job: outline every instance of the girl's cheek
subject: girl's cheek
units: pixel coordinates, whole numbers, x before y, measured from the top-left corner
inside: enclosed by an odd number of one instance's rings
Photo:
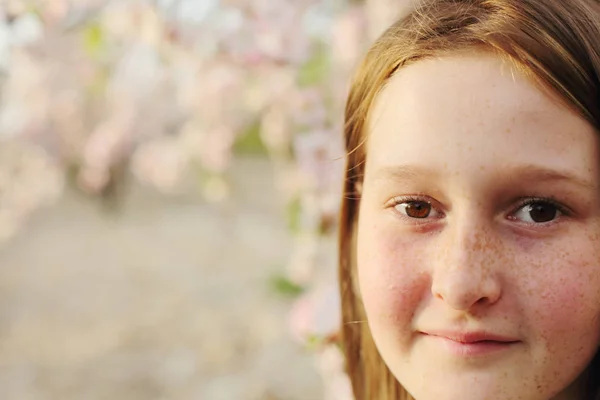
[[[600,312],[600,255],[598,251],[599,243],[581,238],[572,238],[563,242],[561,246],[555,246],[535,253],[538,257],[524,259],[522,265],[528,265],[519,276],[514,278],[519,280],[522,296],[520,300],[529,319],[536,324],[540,333],[548,340],[555,340],[560,337],[576,337],[592,330],[599,330],[596,326]]]
[[[385,320],[395,323],[411,318],[419,304],[428,291],[429,281],[427,274],[423,273],[424,251],[419,243],[385,229],[370,229],[365,235],[359,236],[358,251],[358,274],[361,295],[370,319],[376,318]]]

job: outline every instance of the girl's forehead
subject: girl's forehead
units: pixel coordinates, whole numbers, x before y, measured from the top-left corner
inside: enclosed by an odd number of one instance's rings
[[[385,112],[393,112],[399,108],[429,111],[432,115],[459,111],[468,112],[471,117],[477,116],[470,111],[483,111],[482,106],[494,106],[494,113],[510,113],[515,116],[521,114],[545,114],[553,111],[547,107],[551,102],[560,107],[560,101],[551,97],[519,72],[513,64],[491,53],[478,51],[425,59],[401,68],[388,80],[375,101],[371,111],[370,128],[374,129],[373,123]]]
[[[374,103],[368,122],[366,148],[368,166],[414,165],[428,168],[443,167],[514,167],[529,164],[569,171],[580,176],[595,172],[597,168],[597,136],[589,123],[553,96],[523,75],[507,61],[488,53],[472,53],[422,60],[401,69],[389,80]]]

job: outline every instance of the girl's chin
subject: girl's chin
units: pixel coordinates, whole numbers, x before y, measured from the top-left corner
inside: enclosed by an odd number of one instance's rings
[[[485,370],[480,370],[475,366],[469,371],[459,367],[455,370],[448,368],[443,371],[423,371],[413,370],[409,376],[400,376],[398,381],[408,383],[402,386],[418,400],[509,400],[521,398],[529,400],[548,400],[549,396],[539,398],[540,392],[525,395],[528,387],[513,374],[508,375],[504,369],[497,369],[489,368]]]

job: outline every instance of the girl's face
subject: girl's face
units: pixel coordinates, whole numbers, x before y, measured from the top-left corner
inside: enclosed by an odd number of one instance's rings
[[[400,70],[388,83],[375,104],[369,126],[366,167],[360,207],[357,250],[360,289],[370,327],[380,353],[398,380],[417,400],[470,399],[556,399],[576,398],[581,376],[598,349],[600,330],[600,215],[598,138],[591,125],[495,56],[483,54],[471,54],[420,61]]]

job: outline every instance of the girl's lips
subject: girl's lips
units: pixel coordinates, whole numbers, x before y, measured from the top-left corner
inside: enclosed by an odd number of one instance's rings
[[[517,339],[505,336],[482,331],[436,331],[434,332],[422,332],[425,337],[441,344],[447,350],[456,356],[465,357],[471,357],[487,355],[512,349],[517,344],[521,342]]]
[[[500,342],[505,343],[518,342],[519,340],[515,338],[485,331],[463,331],[441,330],[432,331],[423,332],[422,333],[430,336],[434,336],[448,339],[457,342],[466,344],[487,341]]]

